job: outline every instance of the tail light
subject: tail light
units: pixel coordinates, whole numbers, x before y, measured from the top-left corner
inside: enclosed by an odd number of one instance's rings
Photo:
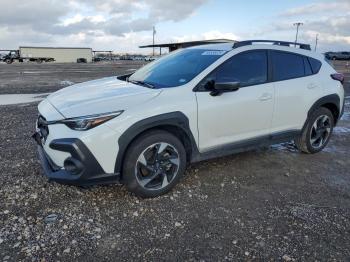
[[[340,73],[333,73],[335,74],[331,74],[331,78],[340,82],[343,84],[344,84],[344,75]]]

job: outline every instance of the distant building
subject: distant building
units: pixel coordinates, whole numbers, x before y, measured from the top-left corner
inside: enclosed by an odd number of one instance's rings
[[[182,42],[172,43],[158,44],[150,45],[138,46],[141,48],[159,48],[160,50],[160,55],[161,53],[161,48],[168,48],[170,53],[171,52],[181,48],[186,48],[199,45],[213,44],[222,43],[228,43],[232,42],[232,44],[238,41],[227,39],[213,39],[211,40],[206,40],[194,41]]]
[[[74,48],[70,47],[31,47],[23,46],[18,48],[22,57],[50,57],[54,58],[56,63],[76,63],[78,58],[85,58],[88,63],[92,62],[92,48],[82,48],[78,47]]]

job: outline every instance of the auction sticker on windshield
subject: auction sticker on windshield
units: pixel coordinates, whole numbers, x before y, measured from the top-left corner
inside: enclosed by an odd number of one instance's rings
[[[221,56],[227,52],[225,51],[218,51],[212,50],[214,51],[206,51],[201,54],[202,55],[206,55],[217,56]]]

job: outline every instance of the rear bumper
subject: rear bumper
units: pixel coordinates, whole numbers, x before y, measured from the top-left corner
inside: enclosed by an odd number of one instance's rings
[[[51,149],[70,153],[71,157],[65,159],[65,168],[57,167],[44,150],[40,143],[38,143],[38,152],[40,161],[45,174],[48,177],[49,181],[53,181],[64,184],[68,184],[80,186],[84,186],[100,184],[118,183],[120,179],[120,174],[105,174],[102,168],[89,150],[84,144],[83,142],[78,139],[72,138],[74,139],[61,139],[53,140],[49,145]],[[34,140],[38,142],[38,138]]]

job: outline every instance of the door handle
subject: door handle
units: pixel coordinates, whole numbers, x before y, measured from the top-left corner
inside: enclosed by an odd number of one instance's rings
[[[268,93],[264,93],[259,99],[261,101],[266,101],[272,99],[272,94]]]

